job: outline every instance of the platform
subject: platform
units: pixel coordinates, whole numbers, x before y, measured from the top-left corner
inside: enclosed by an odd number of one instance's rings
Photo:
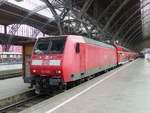
[[[25,84],[23,81],[22,77],[18,77],[16,78],[12,78],[4,80],[0,80],[0,100],[5,98],[13,96],[27,91],[29,90],[28,86],[29,88],[29,84]]]
[[[0,68],[0,72],[3,71],[11,70],[22,69],[22,64],[16,64],[6,65],[8,64],[2,65],[1,63]]]
[[[22,64],[4,64],[6,65],[2,64],[4,65],[0,64],[0,80],[11,78],[21,76],[22,72]]]
[[[69,90],[55,96],[30,108],[23,111],[20,113],[149,113],[150,111],[150,62],[147,61],[142,59],[137,59],[137,60],[127,64],[109,72],[89,81]]]

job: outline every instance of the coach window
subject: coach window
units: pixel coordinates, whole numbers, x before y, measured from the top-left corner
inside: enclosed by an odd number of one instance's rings
[[[78,43],[76,43],[76,53],[80,53],[80,44]]]

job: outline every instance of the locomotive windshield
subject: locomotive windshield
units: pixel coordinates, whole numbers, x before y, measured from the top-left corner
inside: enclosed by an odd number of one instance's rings
[[[63,53],[66,40],[67,39],[63,37],[57,38],[59,37],[54,38],[50,37],[52,38],[42,38],[38,40],[34,51],[35,54],[62,54]]]

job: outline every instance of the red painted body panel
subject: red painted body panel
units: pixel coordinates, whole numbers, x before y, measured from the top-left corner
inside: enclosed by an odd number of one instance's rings
[[[77,73],[101,67],[101,68],[112,65],[112,64],[116,65],[117,64],[116,49],[100,47],[95,45],[87,44],[82,37],[72,37],[72,36],[68,38],[66,45],[65,52],[64,51],[63,66],[62,66],[64,81],[67,82],[72,81],[71,75]],[[75,46],[79,41],[80,43],[80,53],[76,53],[75,50]]]
[[[113,64],[116,64],[117,62],[116,54],[116,50],[111,48],[107,48],[101,47],[94,45],[86,44],[86,70],[92,69],[98,67],[104,67],[109,66]]]
[[[68,38],[65,46],[64,55],[62,68],[63,70],[63,78],[65,82],[71,81],[72,79],[71,80],[71,75],[75,73],[81,72],[80,65],[80,59],[82,53],[83,55],[82,50],[83,49],[81,46],[80,50],[81,49],[80,53],[76,53],[75,51],[76,43],[85,43],[84,39],[80,36],[68,36]]]

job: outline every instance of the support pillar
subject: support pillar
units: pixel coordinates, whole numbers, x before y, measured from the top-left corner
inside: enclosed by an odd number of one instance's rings
[[[4,25],[4,33],[6,36],[7,32],[7,25]]]
[[[8,41],[6,40],[5,40],[3,45],[2,46],[2,51],[5,52],[9,51],[10,46],[8,46],[6,42]],[[4,34],[7,35],[7,25],[4,25]]]

